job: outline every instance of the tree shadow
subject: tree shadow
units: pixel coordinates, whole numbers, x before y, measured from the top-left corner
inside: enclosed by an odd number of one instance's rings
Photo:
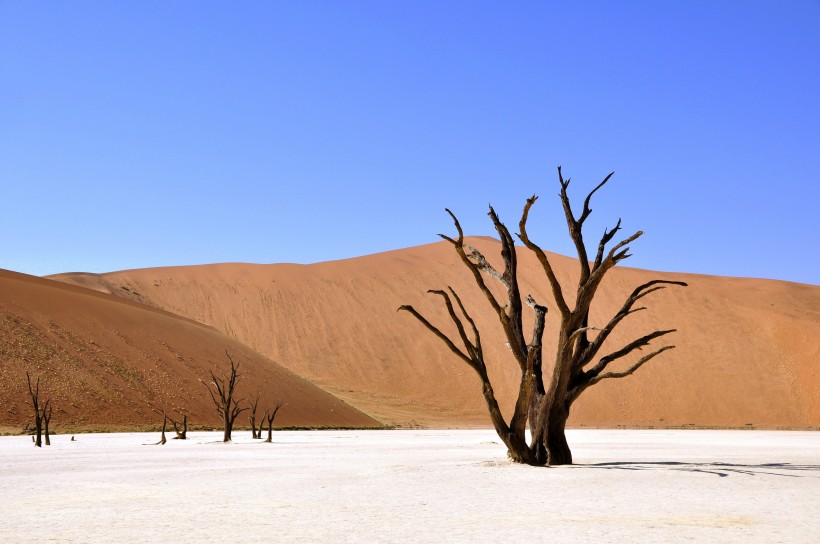
[[[595,468],[613,470],[668,470],[694,472],[712,474],[722,477],[726,477],[735,474],[739,474],[751,476],[762,475],[768,475],[786,477],[805,477],[820,478],[820,465],[809,464],[774,463],[752,464],[744,464],[719,462],[699,463],[668,461],[666,462],[609,462],[571,465],[575,467],[584,468]]]

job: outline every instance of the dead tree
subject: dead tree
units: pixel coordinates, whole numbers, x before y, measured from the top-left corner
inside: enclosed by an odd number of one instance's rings
[[[491,206],[488,213],[501,240],[501,255],[504,265],[503,273],[496,270],[479,250],[464,243],[464,234],[456,216],[448,209],[457,231],[457,238],[438,235],[452,245],[499,321],[509,347],[519,368],[521,377],[514,412],[509,422],[503,417],[488,375],[479,331],[457,293],[452,288],[428,291],[441,297],[459,336],[454,341],[408,304],[398,308],[410,313],[478,374],[493,425],[513,461],[534,465],[560,465],[572,463],[571,452],[566,440],[565,428],[572,404],[586,389],[602,380],[629,376],[651,359],[676,346],[666,345],[635,360],[623,371],[609,370],[611,364],[649,345],[654,340],[676,330],[656,330],[600,357],[602,346],[616,326],[628,316],[646,308],[634,306],[640,299],[669,285],[686,286],[681,281],[652,280],[636,287],[608,322],[596,327],[588,323],[591,303],[606,273],[630,255],[628,245],[643,235],[641,230],[606,249],[621,227],[620,219],[613,229],[604,231],[591,262],[582,236],[582,226],[592,211],[589,206],[592,195],[608,182],[612,173],[591,191],[584,201],[580,217],[572,211],[567,191],[570,180],[565,180],[559,167],[560,196],[570,236],[577,250],[580,272],[574,302],[567,299],[546,253],[529,238],[526,228],[529,212],[538,197],[533,196],[526,201],[519,224],[519,240],[536,256],[546,277],[560,321],[554,365],[546,380],[542,372],[543,340],[547,309],[530,295],[522,297],[518,280],[518,262],[513,237]],[[523,327],[523,309],[525,303],[534,313],[533,328],[528,342]],[[501,283],[506,292],[506,300],[498,300],[485,281],[486,276]],[[528,444],[525,434],[528,425],[532,438]]]
[[[268,432],[267,439],[264,441],[271,444],[272,440],[272,425],[277,413],[283,405],[282,401],[277,401],[276,405],[273,411],[266,410],[263,416],[263,419],[267,420],[268,428]],[[260,434],[259,438],[261,438],[261,424],[260,427]]]
[[[258,391],[255,398],[253,401],[249,400],[247,401],[250,406],[250,413],[248,419],[252,432],[252,439],[261,439],[261,432],[257,433],[256,424],[256,413],[260,395]]]
[[[49,426],[52,416],[52,412],[51,399],[47,399],[43,407],[41,416],[43,428],[44,437],[45,445],[50,446],[50,439]]]
[[[176,439],[187,440],[187,415],[183,414],[182,425],[182,430],[179,429],[177,422],[173,419],[169,418],[173,426],[176,436],[173,438]]]
[[[26,375],[28,387],[28,391],[31,399],[34,416],[35,434],[36,438],[34,442],[36,447],[42,447],[42,417],[39,398],[39,376],[37,379],[33,389],[29,372],[26,372]]]
[[[243,411],[247,410],[247,407],[240,407],[240,403],[245,399],[234,400],[235,385],[240,375],[237,373],[238,365],[235,365],[233,360],[226,350],[226,355],[230,361],[231,369],[227,379],[217,378],[214,373],[210,370],[211,385],[205,384],[209,392],[216,409],[217,414],[223,419],[224,427],[223,442],[230,442],[233,425],[238,415]]]
[[[165,445],[167,441],[166,438],[167,417],[165,413],[163,413],[163,423],[160,441],[155,444],[158,445]]]

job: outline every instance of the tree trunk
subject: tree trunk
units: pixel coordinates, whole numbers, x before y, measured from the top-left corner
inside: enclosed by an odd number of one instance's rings
[[[232,441],[231,437],[232,431],[233,422],[227,414],[224,420],[224,427],[223,442],[227,443]]]
[[[42,447],[42,424],[39,414],[35,420],[36,437],[35,442],[35,447]]]
[[[26,372],[27,383],[28,385],[28,390],[32,403],[34,414],[35,429],[36,433],[36,438],[34,441],[36,447],[42,447],[42,426],[41,413],[39,401],[39,378],[37,378],[34,389],[32,386],[30,376],[28,372]]]
[[[508,451],[508,457],[513,461],[519,463],[535,466],[543,465],[545,463],[539,461],[535,454],[536,452],[528,446],[525,439],[511,432],[504,441]]]
[[[572,455],[566,437],[565,430],[568,414],[566,410],[561,407],[556,407],[548,413],[547,430],[545,443],[547,456],[547,464],[551,466],[565,465],[572,464]]]
[[[165,445],[167,441],[166,438],[167,416],[164,414],[161,436],[161,437],[160,441],[155,445]]]
[[[273,419],[269,420],[268,431],[266,442],[271,444],[272,440],[272,427]]]
[[[256,439],[260,437],[257,435],[255,421],[254,414],[253,414],[249,416],[248,420],[251,428],[252,434],[252,439]]]
[[[50,420],[52,416],[53,410],[50,404],[50,399],[48,399],[43,407],[41,419],[43,424],[44,432],[45,445],[50,446],[50,439],[49,428]]]
[[[278,412],[284,404],[280,401],[277,401],[276,405],[273,411],[266,410],[262,420],[267,420],[268,426],[268,434],[266,442],[271,444],[272,440],[272,426],[275,418]],[[261,425],[260,427],[260,439],[261,437]]]

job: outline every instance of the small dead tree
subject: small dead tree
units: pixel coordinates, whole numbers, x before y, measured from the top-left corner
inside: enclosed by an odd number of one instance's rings
[[[263,419],[267,420],[268,428],[268,432],[267,439],[264,441],[271,444],[272,440],[272,428],[273,422],[278,412],[283,405],[282,401],[277,401],[276,405],[273,411],[266,410],[263,416]],[[261,437],[261,423],[260,425],[260,439]]]
[[[166,438],[167,417],[165,413],[163,413],[163,423],[160,441],[155,444],[158,445],[165,445],[167,441]]]
[[[248,400],[248,404],[250,405],[250,412],[248,418],[249,423],[252,431],[252,439],[261,439],[261,432],[257,434],[256,423],[256,414],[260,396],[260,392],[257,392],[254,401]]]
[[[176,436],[173,438],[176,439],[187,440],[187,415],[183,413],[182,426],[182,430],[180,430],[177,421],[169,417],[174,429]]]
[[[50,439],[49,426],[52,416],[52,411],[51,400],[49,397],[46,401],[42,409],[41,419],[42,419],[44,437],[45,445],[50,445]]]
[[[257,431],[257,435],[259,439],[261,439],[266,417],[267,415],[267,410],[260,419],[259,426]]]
[[[31,399],[34,417],[35,433],[35,438],[34,443],[36,447],[42,447],[42,416],[39,395],[39,390],[40,380],[38,376],[34,387],[32,387],[31,378],[29,373],[27,370],[26,375],[29,395]]]
[[[236,419],[239,414],[247,409],[247,407],[240,407],[240,403],[245,399],[234,400],[235,385],[240,376],[237,372],[238,367],[226,350],[226,355],[230,362],[231,368],[227,379],[217,378],[214,373],[210,370],[211,384],[204,384],[209,392],[216,409],[217,414],[223,419],[224,427],[223,442],[230,442],[233,426]]]
[[[533,196],[526,201],[519,224],[519,239],[536,257],[544,271],[560,320],[553,370],[545,381],[542,370],[543,338],[547,309],[530,295],[522,297],[518,280],[518,262],[513,237],[491,206],[488,213],[501,240],[501,255],[504,265],[503,273],[496,270],[479,250],[464,243],[464,234],[456,216],[448,209],[457,232],[457,238],[438,235],[451,244],[498,318],[521,375],[518,394],[512,418],[508,421],[503,417],[488,375],[479,331],[457,293],[452,289],[428,291],[441,297],[459,335],[454,341],[408,304],[398,308],[411,314],[477,373],[494,428],[508,450],[508,455],[513,461],[534,465],[560,465],[572,463],[571,451],[566,440],[565,428],[572,403],[589,387],[605,379],[628,377],[648,361],[675,346],[664,346],[643,356],[622,371],[609,371],[611,364],[649,345],[654,340],[676,330],[658,330],[645,335],[603,356],[598,356],[605,341],[620,322],[631,314],[646,309],[634,305],[642,298],[669,285],[687,286],[681,281],[653,280],[636,287],[611,319],[600,327],[590,326],[589,319],[591,303],[606,273],[629,256],[629,245],[644,233],[639,231],[617,243],[607,251],[607,246],[621,229],[620,219],[611,231],[605,230],[597,246],[594,259],[590,261],[581,228],[592,211],[589,206],[592,196],[610,180],[612,172],[588,194],[578,217],[572,211],[567,191],[570,180],[565,180],[559,167],[560,196],[570,236],[577,250],[580,272],[573,305],[568,301],[545,252],[529,238],[526,228],[529,212],[538,197]],[[524,303],[534,312],[533,328],[529,341],[525,338],[523,312]],[[506,300],[499,300],[484,281],[486,276],[501,283],[506,292]],[[528,424],[532,440],[528,443],[525,434]]]

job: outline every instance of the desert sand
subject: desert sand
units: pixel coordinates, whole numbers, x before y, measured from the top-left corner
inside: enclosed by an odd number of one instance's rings
[[[278,400],[286,403],[277,416],[277,425],[320,426],[378,426],[377,422],[288,370],[209,326],[125,299],[61,283],[0,270],[0,404],[3,408],[0,421],[7,432],[20,431],[31,418],[24,372],[43,377],[41,385],[42,399],[53,398],[53,430],[116,428],[133,429],[162,423],[161,410],[179,420],[184,412],[192,424],[216,427],[220,424],[203,382],[211,369],[218,376],[225,376],[229,367],[226,350],[238,364],[241,376],[237,386],[237,398],[261,393],[258,416]],[[246,424],[244,413],[236,423]]]
[[[204,542],[208,541],[293,542],[742,542],[747,543],[815,542],[820,529],[820,434],[811,432],[771,431],[698,431],[570,430],[569,437],[578,465],[549,468],[534,468],[510,463],[492,430],[399,431],[276,432],[273,445],[251,440],[247,433],[238,433],[233,444],[222,444],[218,433],[193,433],[188,441],[170,441],[164,446],[143,446],[157,440],[157,434],[105,434],[56,437],[52,447],[35,450],[27,437],[0,437],[0,542]]]
[[[411,304],[447,330],[448,319],[438,300],[425,291],[453,285],[477,320],[490,361],[490,373],[508,412],[517,386],[517,369],[504,345],[500,326],[450,246],[444,242],[352,259],[308,265],[227,264],[131,270],[99,275],[79,273],[60,275],[56,279],[163,309],[211,326],[322,387],[383,422],[407,426],[420,425],[443,426],[487,425],[486,411],[475,375],[411,317],[395,311],[400,304]],[[665,338],[678,347],[653,361],[628,379],[603,381],[585,393],[573,407],[571,426],[611,427],[620,425],[644,427],[697,426],[772,428],[820,428],[820,287],[779,281],[654,272],[616,266],[605,279],[593,308],[591,326],[605,323],[635,286],[653,278],[685,280],[689,288],[668,288],[644,299],[648,309],[624,320],[603,351],[611,351],[654,329],[673,328],[679,331]],[[556,314],[541,267],[527,251],[520,251],[521,287],[552,310],[547,316],[546,345],[547,362],[554,349]],[[568,291],[578,263],[572,258],[551,255],[560,280]],[[497,264],[499,243],[487,237],[469,239]]]

